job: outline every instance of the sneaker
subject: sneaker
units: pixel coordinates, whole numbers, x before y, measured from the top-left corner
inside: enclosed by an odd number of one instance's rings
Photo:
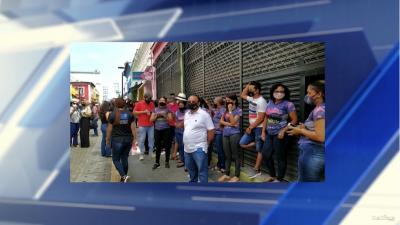
[[[165,164],[165,168],[170,168],[169,162],[166,162]]]
[[[218,180],[218,182],[224,182],[231,179],[230,178],[230,177],[226,175],[221,176]]]
[[[144,153],[145,155],[149,155],[149,151],[145,151]]]
[[[143,161],[144,160],[144,156],[142,155],[140,155],[139,158],[140,161]]]
[[[158,168],[159,166],[160,168],[160,164],[159,163],[155,163],[152,168],[154,170]]]
[[[241,180],[236,176],[232,177],[228,182],[237,182]]]
[[[127,182],[130,177],[126,175],[123,177],[123,182],[126,183],[127,183]]]
[[[176,167],[179,168],[183,167],[184,165],[184,163],[183,162],[179,162]]]
[[[252,169],[249,173],[248,175],[250,179],[253,179],[261,175],[261,171],[260,170],[256,170]]]

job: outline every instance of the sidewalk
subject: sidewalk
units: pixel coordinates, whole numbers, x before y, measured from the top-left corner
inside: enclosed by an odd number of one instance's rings
[[[99,129],[99,136],[93,136],[93,129],[90,132],[90,148],[71,147],[70,160],[70,182],[110,182],[111,176],[112,162],[111,157],[107,158],[101,156],[100,148],[101,146],[101,133]]]
[[[102,157],[100,152],[101,138],[101,133],[97,136],[93,136],[93,129],[90,132],[90,148],[71,147],[70,164],[70,182],[119,182],[120,177],[112,162],[112,158]],[[128,174],[130,177],[129,182],[188,182],[189,180],[188,173],[184,171],[184,167],[178,168],[176,167],[178,160],[170,160],[170,168],[165,168],[165,155],[162,155],[160,160],[161,165],[157,170],[152,170],[152,167],[155,162],[155,157],[151,154],[145,155],[145,159],[143,161],[139,161],[139,155],[130,155],[128,160],[129,162],[129,169]],[[248,174],[252,167],[246,166],[241,168],[240,180],[243,182],[263,182],[270,176],[264,173],[255,179],[250,179]],[[209,182],[216,182],[222,173],[218,171],[213,171],[209,170]],[[212,166],[216,164],[217,156],[213,154]],[[234,163],[231,168],[231,174],[234,174]]]

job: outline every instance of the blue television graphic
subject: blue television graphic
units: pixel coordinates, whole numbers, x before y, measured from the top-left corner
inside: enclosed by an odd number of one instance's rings
[[[0,1],[0,66],[2,74],[0,112],[0,223],[9,224],[117,224],[122,223],[145,224],[336,224],[345,221],[385,170],[398,155],[399,141],[399,1],[288,0],[276,1],[193,1],[163,0],[149,1],[107,0],[79,1],[67,0],[34,2],[22,0],[18,1]],[[327,108],[325,181],[320,183],[256,183],[191,185],[186,183],[165,183],[161,184],[139,183],[118,184],[112,183],[70,183],[69,148],[68,143],[69,121],[68,117],[70,54],[70,43],[87,41],[137,42],[144,41],[269,41],[324,42],[326,55],[325,68]],[[365,219],[374,225],[385,219],[393,224],[400,223],[400,216],[388,208],[387,213],[365,214]],[[398,195],[386,199],[398,199]]]

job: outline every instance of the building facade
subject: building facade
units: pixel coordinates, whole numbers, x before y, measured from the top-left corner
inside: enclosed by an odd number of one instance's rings
[[[184,42],[173,42],[162,45],[155,54],[159,54],[155,58],[157,93],[158,97],[174,92],[184,91],[187,96],[195,94],[208,99],[233,93],[238,95],[246,84],[251,81],[259,81],[262,85],[262,94],[265,99],[269,100],[269,88],[277,82],[285,84],[291,90],[291,99],[295,104],[300,121],[304,121],[312,109],[302,101],[306,92],[306,88],[309,83],[315,80],[325,79],[325,47],[323,43],[275,42]],[[288,160],[288,167],[286,175],[286,180],[295,180],[297,176],[297,161],[298,151],[296,147],[296,140],[291,140],[291,147],[287,154]],[[255,161],[256,151],[243,151],[244,163],[253,165]],[[241,127],[244,128],[248,126],[248,105],[245,100],[241,105],[243,112]]]
[[[98,103],[99,101],[99,94],[96,89],[96,86],[91,82],[70,82],[70,85],[78,91],[77,97],[81,102],[83,101],[87,101],[91,103]]]

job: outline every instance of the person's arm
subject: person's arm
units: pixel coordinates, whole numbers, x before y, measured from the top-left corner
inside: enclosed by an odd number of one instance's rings
[[[206,117],[206,121],[207,135],[207,141],[209,145],[213,140],[215,135],[215,129],[211,116],[210,117],[207,113]]]
[[[289,116],[291,119],[290,123],[294,125],[297,124],[298,120],[296,112],[291,112],[289,115]],[[282,139],[287,131],[288,131],[289,127],[290,126],[286,126],[280,130],[278,134],[278,138],[281,139]]]
[[[249,125],[249,126],[246,130],[247,133],[251,133],[251,130],[255,128],[259,125],[264,121],[265,113],[266,112],[257,112],[257,118],[255,122]]]
[[[265,140],[266,136],[266,132],[268,117],[265,113],[265,116],[263,122],[261,137],[264,142]]]
[[[290,124],[295,125],[297,124],[298,120],[298,119],[294,104],[290,102],[289,101],[288,107],[289,115],[290,120],[291,118]],[[286,127],[282,128],[278,134],[278,138],[281,139],[282,139],[289,128],[288,126],[284,126]]]
[[[153,112],[151,115],[150,120],[152,122],[154,122],[158,117],[158,113]]]
[[[112,146],[110,144],[111,135],[113,127],[114,126],[110,123],[109,122],[107,127],[106,134],[106,144],[108,147]]]
[[[167,115],[167,119],[168,121],[172,121],[173,119],[172,113],[170,112],[168,112]]]
[[[219,119],[219,124],[223,126],[227,126],[224,124],[226,123],[224,119],[225,115],[225,114],[226,113],[222,114],[221,119]]]
[[[75,109],[72,105],[70,108],[70,116],[74,113]]]
[[[247,100],[249,89],[249,84],[247,84],[240,95],[241,98],[245,100]]]
[[[139,109],[139,107],[135,106],[134,110],[133,108],[133,113],[136,117],[137,116],[141,114],[145,114],[149,112],[147,110],[141,111],[143,110]]]
[[[207,130],[207,141],[209,145],[213,140],[215,135],[215,129],[211,129],[213,130]]]
[[[231,121],[227,124],[230,126],[237,126],[237,124],[240,118],[240,116],[238,115],[229,114],[229,121]]]
[[[133,146],[135,145],[136,137],[136,128],[135,123],[136,122],[132,121],[130,126],[133,138],[132,140],[132,144]]]
[[[314,122],[315,130],[316,131],[311,131],[306,129],[303,127],[289,127],[289,129],[287,132],[288,134],[293,135],[302,135],[314,141],[320,142],[324,142],[325,140],[325,119],[319,119]]]

